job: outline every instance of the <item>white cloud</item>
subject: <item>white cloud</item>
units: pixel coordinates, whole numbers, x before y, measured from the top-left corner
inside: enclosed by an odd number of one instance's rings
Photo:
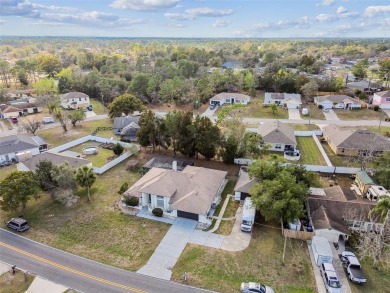
[[[213,9],[206,7],[199,7],[201,8],[197,8],[189,9],[185,10],[186,13],[192,15],[196,17],[217,17],[226,16],[230,15],[234,13],[234,10],[232,9]]]
[[[165,13],[164,16],[170,19],[178,21],[184,21],[193,20],[199,17],[222,17],[230,15],[234,13],[234,9],[213,9],[206,7],[201,7],[199,8],[188,9],[183,12],[185,13]]]
[[[2,0],[0,3],[0,15],[6,16],[10,16],[12,15],[16,16],[37,17],[39,16],[39,11],[35,9],[34,9],[33,5],[29,1],[17,0]]]
[[[34,3],[32,3],[32,7],[35,9],[45,10],[58,11],[58,10],[63,11],[73,11],[78,10],[78,9],[74,7],[60,6],[56,6],[52,5],[48,6],[40,4]]]
[[[224,20],[219,19],[217,20],[213,23],[213,27],[225,27],[231,22]]]
[[[388,6],[368,6],[365,10],[365,11],[364,15],[371,18],[377,15],[385,13],[390,12],[390,5],[386,5]]]
[[[153,11],[170,8],[174,7],[182,0],[115,0],[109,5],[114,8],[142,11]]]
[[[330,6],[334,4],[335,2],[335,0],[323,0],[322,2],[317,5],[320,6]]]
[[[347,11],[347,9],[345,7],[341,6],[339,6],[336,11],[337,15],[338,14],[346,13]]]

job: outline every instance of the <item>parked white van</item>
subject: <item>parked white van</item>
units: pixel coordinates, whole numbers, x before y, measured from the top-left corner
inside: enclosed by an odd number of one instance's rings
[[[53,123],[54,122],[54,118],[52,117],[43,117],[42,123],[43,122],[45,124],[49,123]]]

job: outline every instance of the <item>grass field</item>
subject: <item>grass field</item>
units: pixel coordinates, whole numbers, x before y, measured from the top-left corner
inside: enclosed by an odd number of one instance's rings
[[[308,103],[310,104],[304,105],[303,104],[302,108],[308,108],[309,112],[309,115],[304,116],[301,112],[301,118],[307,120],[311,119],[312,120],[325,120],[325,116],[322,110],[312,103]]]
[[[334,111],[339,118],[339,119],[344,120],[378,120],[378,123],[382,114],[382,120],[385,120],[383,119],[388,117],[383,113],[379,111],[375,111],[371,109],[364,108],[364,109],[355,110],[351,110],[335,109]]]
[[[44,139],[49,143],[49,147],[52,148],[63,144],[84,136],[89,135],[98,127],[111,127],[113,123],[111,119],[103,119],[105,120],[100,120],[84,122],[78,124],[74,127],[68,124],[68,131],[65,133],[61,127],[51,128],[49,129],[39,130],[35,133],[40,136]],[[96,134],[102,137],[109,138],[114,137],[113,130],[103,130],[105,131],[100,131]]]
[[[271,107],[264,107],[263,105],[264,97],[260,97],[262,98],[252,98],[250,103],[247,106],[233,110],[229,113],[234,116],[243,118],[246,117],[257,118],[280,119],[288,119],[288,112],[287,110],[282,108],[283,107],[278,107],[274,114],[273,115]]]
[[[306,242],[290,239],[287,242],[285,264],[282,263],[283,246],[284,240],[279,229],[275,229],[261,226],[254,229],[249,247],[243,251],[237,252],[230,252],[194,245],[187,245],[181,256],[173,269],[172,279],[177,282],[183,282],[182,278],[183,272],[187,272],[187,284],[190,285],[226,293],[235,292],[239,292],[240,282],[249,281],[260,282],[272,287],[277,293],[303,293],[316,292],[314,278],[311,266]]]
[[[290,126],[295,130],[298,131],[305,131],[320,130],[320,129],[317,125],[313,124],[287,124]]]
[[[326,165],[326,163],[324,159],[313,138],[311,137],[296,137],[298,149],[300,150],[301,154],[301,158],[298,162],[302,164],[315,165]]]
[[[5,167],[1,167],[0,170],[0,181],[1,181],[6,177],[12,172],[17,170],[16,165],[15,163],[14,165],[12,165]]]
[[[85,189],[80,188],[77,194],[80,198],[77,204],[71,208],[67,208],[53,201],[49,195],[45,194],[37,201],[33,200],[28,203],[27,207],[22,213],[29,222],[31,228],[22,235],[46,244],[99,262],[134,271],[143,266],[150,257],[170,226],[159,222],[122,214],[117,205],[119,198],[118,190],[123,183],[128,182],[130,187],[141,176],[136,172],[129,172],[125,170],[126,162],[123,162],[98,177],[91,190],[91,203],[87,202]],[[0,226],[4,229],[4,221],[22,212],[7,213],[0,211]]]
[[[95,99],[91,98],[90,99],[90,103],[92,106],[94,113],[98,114],[104,114],[108,113],[108,111],[106,107],[99,101]]]
[[[98,147],[98,154],[94,155],[87,155],[86,158],[87,159],[91,161],[94,167],[101,167],[107,163],[107,158],[113,155],[113,151],[108,149],[105,149],[101,147]],[[69,149],[68,150],[76,152],[82,154],[83,148],[91,146],[98,146],[98,143],[90,141],[78,145]]]
[[[0,293],[22,293],[26,292],[26,291],[31,284],[35,277],[31,275],[27,275],[27,280],[25,277],[23,272],[17,270],[15,274],[14,273],[13,275],[11,271],[7,272],[0,276]]]

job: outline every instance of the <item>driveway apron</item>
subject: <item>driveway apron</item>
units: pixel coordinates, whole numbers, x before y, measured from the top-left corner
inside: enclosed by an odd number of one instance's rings
[[[300,120],[302,119],[300,115],[300,110],[298,109],[288,109],[289,120],[290,119],[296,119]]]
[[[335,110],[329,109],[329,112],[323,112],[326,119],[327,120],[340,120],[337,115],[334,111]]]

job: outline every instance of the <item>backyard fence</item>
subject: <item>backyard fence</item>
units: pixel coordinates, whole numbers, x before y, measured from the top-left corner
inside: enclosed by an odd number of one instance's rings
[[[113,130],[113,127],[97,127],[93,133],[92,134],[94,137],[99,131],[106,130]]]
[[[318,136],[322,136],[323,134],[324,133],[320,130],[316,130],[312,131],[294,131],[294,135],[296,136],[305,137],[314,136],[312,135]]]
[[[304,240],[311,240],[314,235],[314,232],[302,231],[293,230],[287,229],[282,229],[282,234],[284,237],[297,239]]]

